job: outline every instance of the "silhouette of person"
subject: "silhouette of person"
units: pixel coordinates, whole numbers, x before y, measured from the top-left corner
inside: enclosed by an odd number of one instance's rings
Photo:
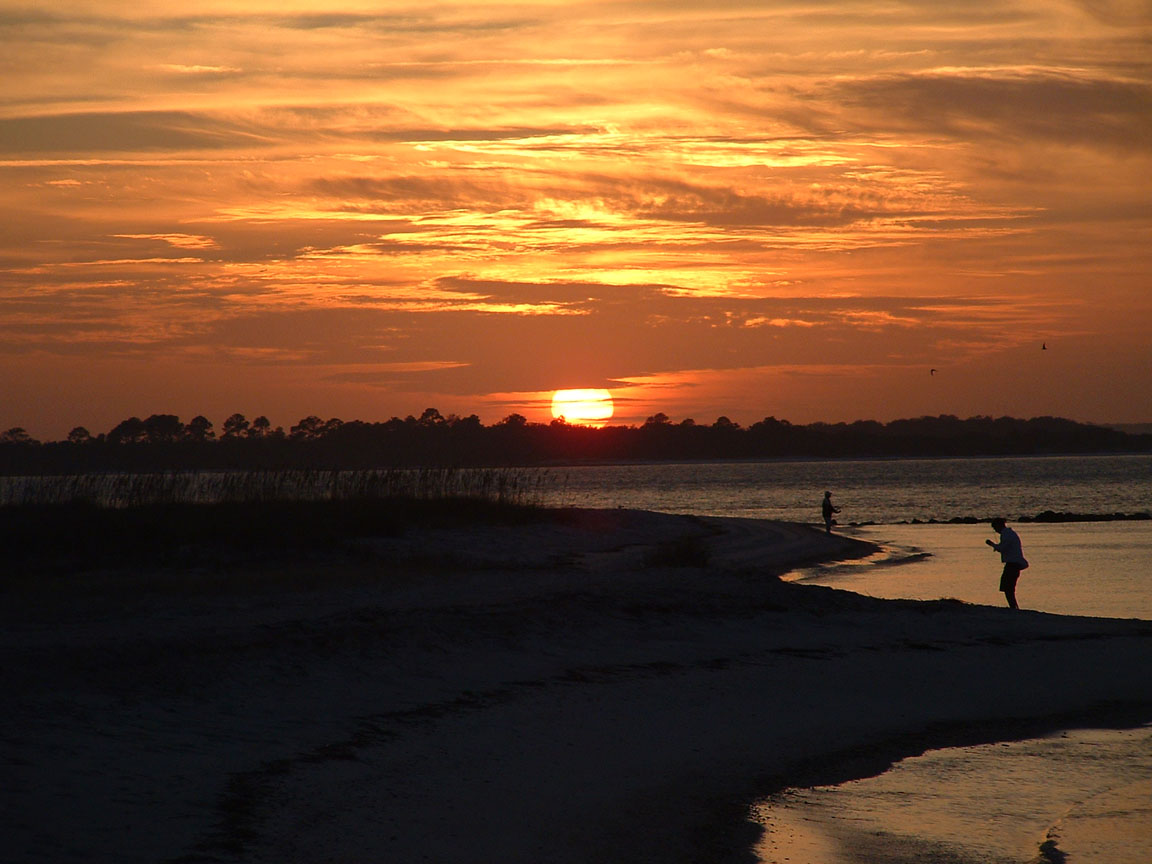
[[[826,490],[822,505],[822,514],[826,527],[826,533],[830,534],[832,526],[837,523],[833,517],[833,515],[840,512],[840,508],[833,506],[831,498],[832,493]]]
[[[1004,566],[1000,582],[999,590],[1005,594],[1008,606],[1013,609],[1019,609],[1015,594],[1017,581],[1022,570],[1028,568],[1029,564],[1023,555],[1021,541],[1015,530],[1007,526],[1005,519],[998,517],[991,520],[991,527],[1000,535],[1000,542],[996,543],[989,539],[985,543],[999,553]]]

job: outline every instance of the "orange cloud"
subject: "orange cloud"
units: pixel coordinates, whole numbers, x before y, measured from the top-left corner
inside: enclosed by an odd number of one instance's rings
[[[116,373],[85,380],[106,412],[152,412],[156,370],[176,356],[196,370],[179,388],[188,407],[203,386],[219,404],[274,392],[288,423],[309,413],[363,415],[486,406],[503,416],[564,385],[624,388],[616,419],[656,413],[811,419],[992,410],[984,378],[992,367],[1023,395],[1019,411],[1099,420],[1152,420],[1152,407],[1090,383],[1104,374],[1146,374],[1152,302],[1147,290],[1152,82],[1145,57],[1148,17],[1133,4],[760,4],[744,2],[391,3],[224,0],[131,8],[84,0],[38,10],[0,0],[0,27],[9,67],[0,118],[0,391],[0,428],[19,425],[48,437],[59,413],[34,394],[58,389],[62,357]],[[1064,388],[1032,380],[1044,370],[1024,351],[1035,338],[1074,340],[1084,364],[1062,367]],[[930,387],[918,379],[921,365],[950,370]]]

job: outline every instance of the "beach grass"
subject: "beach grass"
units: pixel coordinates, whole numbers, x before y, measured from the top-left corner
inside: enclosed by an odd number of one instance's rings
[[[474,468],[424,467],[356,470],[314,469],[220,471],[175,471],[144,473],[104,472],[63,475],[18,476],[0,478],[0,507],[89,504],[104,508],[128,508],[156,504],[191,503],[251,503],[391,499],[427,500],[472,499],[501,503],[537,504],[545,490],[557,484],[559,478],[542,468]]]
[[[283,501],[254,504],[231,502],[196,504],[183,502],[104,509],[87,503],[8,507],[0,520],[0,543],[5,544],[9,575],[55,572],[73,573],[126,566],[157,568],[229,563],[262,562],[349,553],[356,539],[400,536],[413,525],[440,527],[525,522],[540,518],[545,511],[533,506],[471,498],[431,499],[343,499],[327,501]]]
[[[138,475],[113,474],[39,478],[41,482],[9,488],[0,511],[0,537],[9,576],[0,585],[42,573],[74,573],[127,566],[180,567],[348,554],[358,539],[400,536],[411,527],[456,527],[487,524],[520,524],[544,517],[540,494],[549,480],[545,472],[520,469],[419,469],[411,470],[351,472],[320,471],[250,472],[204,475],[181,473]]]

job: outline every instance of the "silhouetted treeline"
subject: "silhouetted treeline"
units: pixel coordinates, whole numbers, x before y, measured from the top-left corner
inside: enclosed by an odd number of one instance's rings
[[[947,457],[1119,452],[1152,452],[1152,434],[1133,435],[1109,428],[1052,417],[1028,419],[942,416],[879,422],[793,424],[770,416],[745,428],[723,416],[706,426],[689,419],[676,423],[660,413],[638,426],[585,427],[558,421],[534,424],[517,413],[485,427],[476,416],[445,416],[430,408],[420,416],[375,423],[306,417],[286,431],[260,416],[251,422],[238,413],[226,418],[218,434],[213,423],[200,415],[186,424],[173,414],[129,419],[97,436],[78,426],[62,442],[37,442],[17,427],[0,434],[0,473],[11,474],[122,471],[377,467],[415,465],[487,466],[551,464],[592,461],[872,457]]]

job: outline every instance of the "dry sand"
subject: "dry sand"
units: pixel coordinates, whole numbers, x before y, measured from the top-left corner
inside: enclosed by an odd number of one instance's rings
[[[866,545],[801,526],[749,520],[692,518],[631,511],[574,511],[556,523],[413,534],[361,545],[354,554],[263,570],[103,574],[4,595],[0,623],[4,709],[0,725],[0,860],[16,862],[473,862],[477,864],[748,861],[756,830],[743,820],[752,799],[787,785],[864,776],[925,747],[1003,739],[1075,724],[1152,721],[1152,623],[1063,617],[962,604],[879,601],[828,589],[782,583],[774,574],[800,563],[866,554]]]

